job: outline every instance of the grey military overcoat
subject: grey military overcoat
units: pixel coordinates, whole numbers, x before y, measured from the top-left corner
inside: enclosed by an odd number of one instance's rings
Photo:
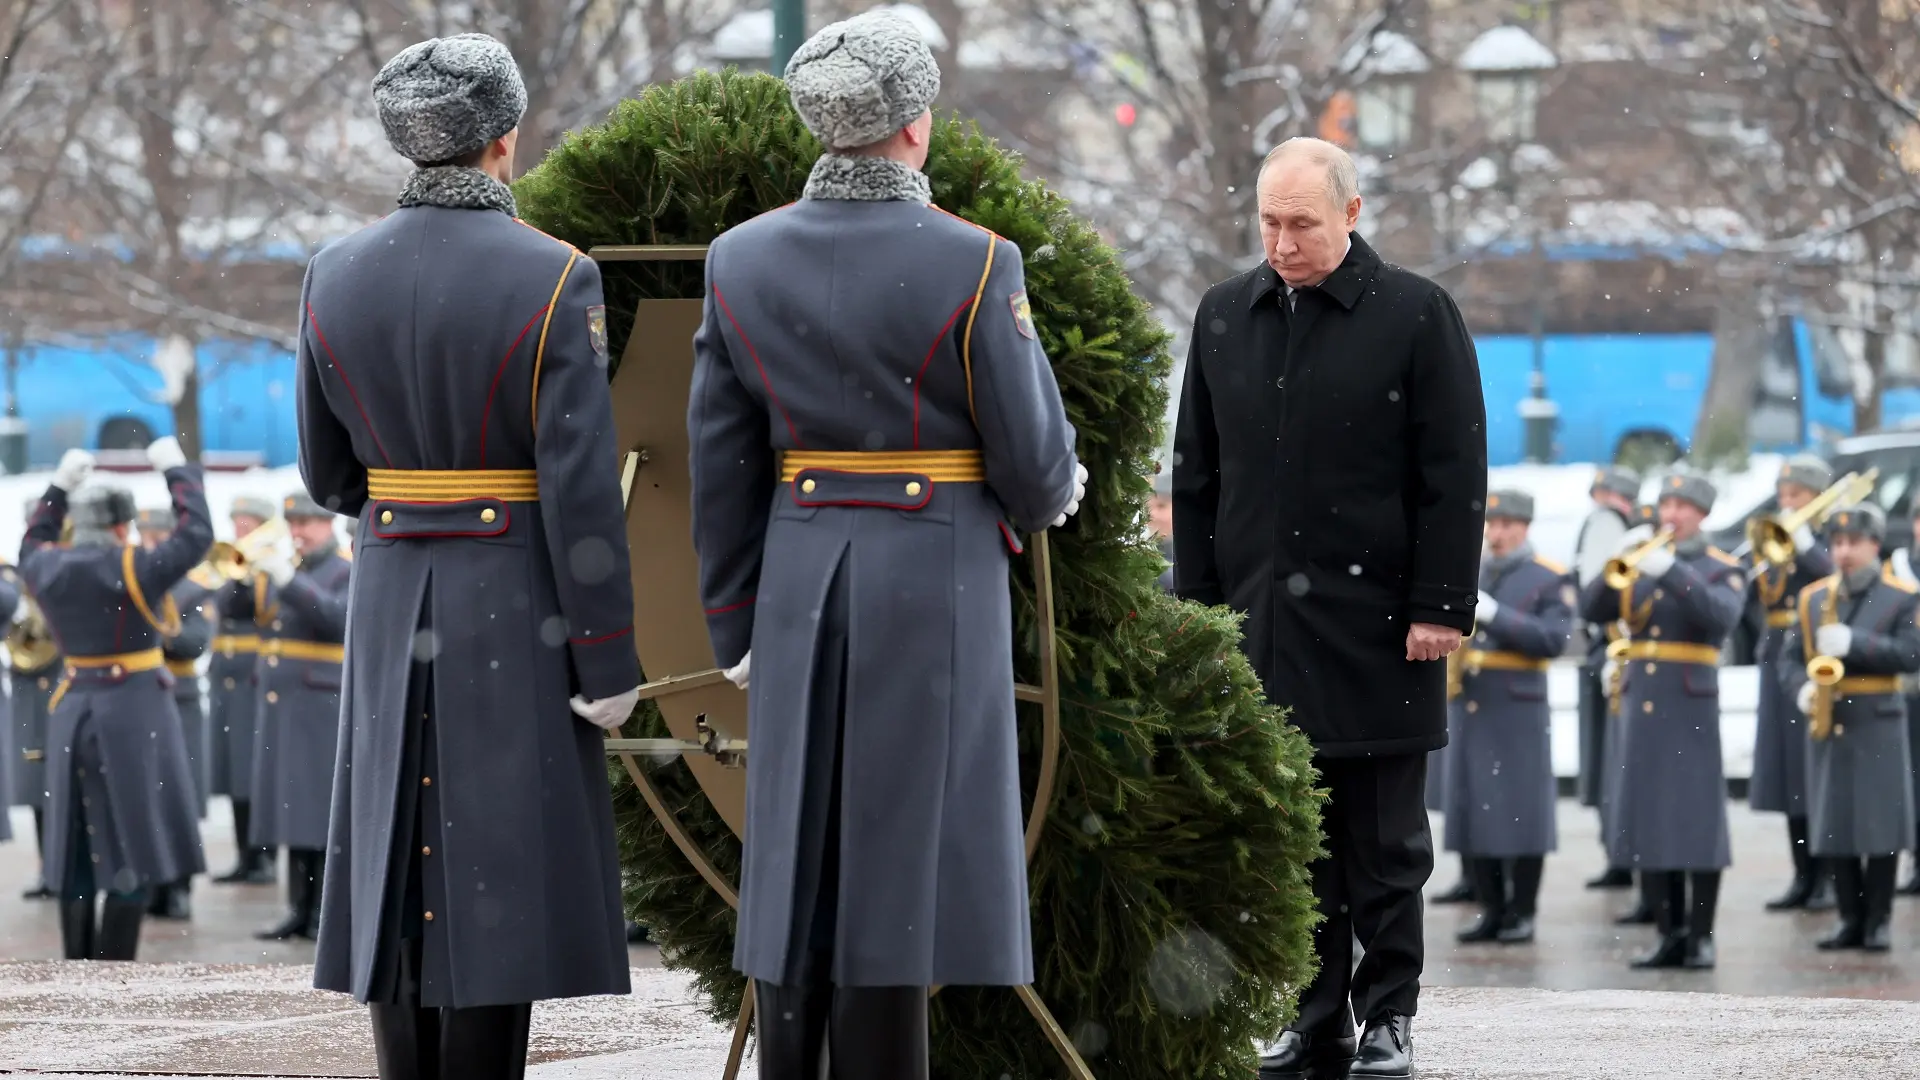
[[[1019,985],[1033,980],[1016,736],[1008,562],[1021,551],[1020,534],[1049,526],[1072,496],[1075,437],[1028,314],[1021,251],[1011,242],[914,199],[805,199],[728,230],[710,248],[689,415],[696,544],[712,645],[722,667],[752,650],[746,838],[734,965],[757,980],[792,982],[805,949],[823,944],[804,927],[814,897],[838,895],[831,978],[838,986]],[[782,482],[774,452],[916,452],[980,450],[985,482],[943,482],[908,464],[880,476],[817,467]],[[835,738],[843,740],[838,882],[819,882]]]
[[[1717,664],[1636,658],[1628,661],[1610,761],[1613,771],[1604,800],[1607,849],[1611,865],[1647,871],[1724,869],[1731,861],[1721,740]],[[1657,582],[1642,576],[1632,591],[1631,641],[1691,645],[1719,649],[1741,613],[1744,572],[1732,557],[1698,541],[1680,547],[1674,566]],[[1602,577],[1589,584],[1582,594],[1583,617],[1598,623],[1621,618],[1621,597]]]
[[[11,767],[9,805],[23,805],[38,808],[43,806],[47,788],[45,772],[45,742],[50,701],[61,670],[62,658],[56,655],[45,666],[35,669],[26,669],[9,662],[10,696],[9,708],[11,732],[9,763]],[[10,576],[18,589],[18,570],[10,566],[0,572]],[[28,601],[23,590],[21,604]]]
[[[12,839],[10,816],[6,809],[15,804],[15,779],[17,754],[14,748],[13,724],[10,716],[7,724],[0,728],[0,842]],[[0,561],[0,628],[7,627],[24,599],[17,573],[11,564]]]
[[[315,985],[367,997],[398,949],[395,927],[381,916],[401,914],[414,820],[399,821],[399,787],[431,781],[439,813],[421,826],[438,832],[419,861],[427,895],[445,898],[423,925],[422,1004],[461,1007],[630,991],[629,966],[603,733],[570,710],[569,695],[606,700],[634,688],[641,678],[632,636],[633,605],[598,268],[578,250],[494,210],[411,205],[322,250],[307,270],[297,389],[303,480],[319,504],[358,519],[340,738]],[[371,470],[445,470],[471,474],[450,502],[369,496]],[[437,753],[420,776],[402,774],[404,748],[426,721],[406,709],[415,662],[430,663]],[[535,499],[502,488],[476,470],[531,470],[538,481]]]
[[[163,640],[163,651],[169,671],[175,676],[174,694],[195,786],[197,808],[204,819],[209,795],[209,745],[208,716],[203,701],[201,678],[198,668],[199,658],[204,655],[212,638],[213,624],[202,607],[213,594],[212,582],[204,577],[205,568],[197,568],[169,592],[176,629]]]
[[[252,773],[257,723],[259,629],[253,619],[266,585],[264,577],[225,583],[216,594],[214,605],[219,618],[219,629],[209,646],[210,658],[207,671],[210,742],[209,788],[213,794],[229,796],[234,802],[248,802],[253,798]]]
[[[285,587],[266,585],[264,606],[254,615],[262,636],[262,654],[258,659],[257,736],[253,764],[253,798],[249,843],[264,848],[283,846],[319,851],[327,847],[340,719],[342,664],[338,660],[313,656],[307,646],[340,647],[345,640],[348,591],[353,564],[333,547],[304,557],[299,569]]]
[[[1481,587],[1499,604],[1492,619],[1481,616],[1469,649],[1494,655],[1463,676],[1463,695],[1453,703],[1445,804],[1445,848],[1472,857],[1500,858],[1543,855],[1557,848],[1555,813],[1557,782],[1552,768],[1546,671],[1501,668],[1500,661],[1548,662],[1564,651],[1571,633],[1573,586],[1563,569],[1541,562],[1529,549],[1503,560],[1489,560],[1482,568]]]
[[[1754,810],[1783,812],[1791,816],[1806,816],[1807,768],[1807,738],[1805,724],[1792,695],[1785,687],[1785,675],[1781,667],[1788,627],[1780,624],[1793,615],[1797,598],[1806,587],[1832,573],[1832,561],[1823,540],[1807,551],[1799,553],[1793,567],[1779,570],[1754,570],[1749,583],[1749,597],[1767,614],[1767,629],[1755,657],[1760,679],[1754,750],[1748,802]],[[1784,662],[1790,666],[1796,662],[1789,655]]]
[[[141,671],[110,667],[70,668],[49,718],[47,741],[47,800],[42,841],[45,883],[58,894],[69,872],[68,841],[78,800],[87,799],[88,839],[99,889],[125,892],[148,884],[177,882],[205,870],[188,757],[172,695],[173,675],[161,664]],[[129,656],[159,649],[162,597],[202,559],[213,537],[199,466],[187,465],[166,471],[177,528],[151,551],[93,546],[61,547],[56,543],[67,511],[66,492],[50,487],[28,526],[22,549],[20,572],[69,658]]]
[[[1866,857],[1889,855],[1915,847],[1916,812],[1912,789],[1912,752],[1904,696],[1897,691],[1838,696],[1834,704],[1832,733],[1825,740],[1811,741],[1808,753],[1808,845],[1813,856]],[[1920,671],[1920,599],[1913,587],[1888,575],[1876,579],[1863,591],[1843,590],[1837,604],[1836,619],[1852,628],[1851,649],[1841,657],[1846,676],[1892,676]],[[1807,680],[1805,665],[1815,651],[1809,646],[1821,621],[1823,602],[1839,578],[1831,576],[1807,587],[1799,596],[1796,625],[1789,631],[1778,669],[1782,691],[1791,698]]]

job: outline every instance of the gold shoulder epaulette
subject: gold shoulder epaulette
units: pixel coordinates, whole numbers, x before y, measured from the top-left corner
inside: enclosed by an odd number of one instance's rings
[[[1881,580],[1886,584],[1900,591],[1910,594],[1920,592],[1920,586],[1916,586],[1901,579],[1894,572],[1890,561],[1883,561],[1882,565]]]
[[[218,590],[225,584],[225,580],[208,567],[202,563],[189,573],[189,579],[195,583],[209,589]]]
[[[1742,565],[1740,561],[1731,554],[1720,549],[1715,546],[1709,545],[1706,552],[1711,556],[1726,565],[1738,567]]]
[[[565,249],[572,252],[579,252],[577,248],[570,243],[529,224],[518,218],[510,219],[532,232],[544,237]]]
[[[1548,558],[1536,554],[1533,561],[1559,576],[1565,576],[1568,571],[1566,566]]]

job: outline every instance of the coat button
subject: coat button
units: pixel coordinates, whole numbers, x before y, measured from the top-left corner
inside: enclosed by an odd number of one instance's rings
[[[1643,713],[1651,714],[1654,710],[1654,704],[1651,700],[1643,701],[1642,708]]]
[[[483,523],[492,524],[496,519],[496,512],[491,508],[481,510],[480,519]]]
[[[277,667],[280,659],[278,656],[268,656],[267,661],[269,667]]]
[[[278,631],[283,630],[283,624],[281,620],[275,620],[271,625],[271,629]]]
[[[224,688],[230,691],[236,688],[236,680],[230,676],[223,679]]]
[[[382,510],[380,513],[380,524],[385,525],[389,525],[393,524],[393,511],[389,510]]]
[[[422,777],[422,786],[431,786],[432,782],[431,777]]]
[[[1657,626],[1649,628],[1648,633],[1650,637],[1657,638],[1661,636],[1661,628]]]
[[[425,921],[430,922],[434,920],[434,914],[430,911],[426,911],[423,916]]]
[[[37,680],[39,689],[44,690],[49,687],[49,679],[46,677],[42,677]]]
[[[816,482],[812,479],[808,479],[801,482],[800,488],[803,493],[812,493],[816,488]]]
[[[1465,705],[1465,711],[1469,713],[1476,713],[1478,710],[1478,701],[1468,701]]]
[[[123,669],[119,664],[115,664],[110,667],[109,672],[110,676],[117,679],[123,675]]]
[[[1652,591],[1654,600],[1662,600],[1666,598],[1667,592],[1665,589],[1656,589]]]
[[[422,856],[431,856],[432,850],[430,846],[423,846],[422,851]]]
[[[1649,675],[1655,674],[1657,670],[1657,664],[1653,662],[1648,662],[1645,666],[1645,672]]]
[[[922,487],[919,482],[911,481],[906,484],[905,489],[906,494],[910,496],[917,496],[922,492]]]
[[[269,691],[266,695],[266,699],[269,704],[275,704],[278,700],[277,692]]]

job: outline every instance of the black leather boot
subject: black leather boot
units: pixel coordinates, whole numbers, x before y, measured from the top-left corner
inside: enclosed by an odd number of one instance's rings
[[[755,1024],[758,1029],[759,1080],[816,1080],[821,1075],[820,1064],[833,1002],[833,992],[830,986],[785,986],[755,981]]]
[[[1651,925],[1656,923],[1661,896],[1653,883],[1660,874],[1640,871],[1635,906],[1613,920],[1615,925]]]
[[[1361,1038],[1357,1054],[1347,1075],[1354,1080],[1369,1078],[1406,1078],[1412,1076],[1411,1017],[1390,1012],[1368,1022]]]
[[[1534,941],[1537,901],[1544,870],[1544,856],[1526,856],[1513,859],[1511,865],[1511,896],[1507,917],[1500,930],[1497,940],[1503,944],[1524,944]]]
[[[829,1055],[833,1080],[928,1080],[930,1073],[928,1023],[928,988],[921,987],[834,988],[829,1029]]]
[[[107,961],[134,961],[137,957],[140,927],[149,902],[145,889],[130,893],[109,893],[103,901],[95,954],[96,959]]]
[[[1625,868],[1610,867],[1601,874],[1585,882],[1585,887],[1589,889],[1623,889],[1632,887],[1633,881],[1631,872]]]
[[[382,1080],[441,1080],[440,1051],[440,1010],[419,1008],[410,1004],[388,1004],[374,1002],[369,1005],[378,1076]]]
[[[1816,882],[1814,863],[1807,844],[1808,820],[1805,816],[1788,816],[1787,821],[1791,857],[1795,875],[1784,893],[1766,902],[1765,906],[1768,911],[1783,911],[1803,909],[1814,893]]]
[[[1341,1075],[1357,1054],[1359,1037],[1349,1026],[1344,1032],[1318,1033],[1284,1030],[1276,1040],[1260,1050],[1258,1080],[1305,1080],[1322,1072],[1330,1076]]]
[[[1865,894],[1864,869],[1860,860],[1848,857],[1825,859],[1833,877],[1839,920],[1832,931],[1816,943],[1819,949],[1828,951],[1859,948],[1865,939]]]
[[[1472,890],[1481,905],[1481,912],[1476,921],[1456,933],[1456,940],[1462,943],[1490,942],[1496,940],[1507,913],[1505,877],[1500,859],[1479,857],[1468,860],[1468,870],[1472,878]]]
[[[289,849],[288,857],[289,867],[288,893],[289,911],[282,921],[269,928],[255,933],[254,938],[262,940],[288,940],[295,937],[310,937],[308,910],[314,881],[307,867],[308,852],[301,849]]]
[[[95,948],[95,925],[94,896],[90,896],[64,899],[60,906],[60,926],[64,958],[70,960],[85,960],[94,958]]]
[[[1920,895],[1920,851],[1916,851],[1913,857],[1913,861],[1908,879],[1897,887],[1896,894],[1909,896]]]
[[[526,1062],[531,1004],[512,1004],[440,1010],[440,1074],[435,1080],[523,1080]]]
[[[44,876],[44,862],[45,856],[43,839],[44,833],[44,810],[40,807],[36,806],[31,808],[34,824],[35,845],[41,850],[43,868],[42,872],[33,885],[22,892],[22,898],[27,900],[52,899],[56,895],[46,884]]]
[[[1683,966],[1687,955],[1687,936],[1684,923],[1685,901],[1685,872],[1650,872],[1642,871],[1642,886],[1656,893],[1655,923],[1660,933],[1660,939],[1651,951],[1631,961],[1631,966],[1638,969],[1675,968]]]
[[[1688,918],[1687,943],[1684,966],[1690,969],[1712,969],[1716,963],[1716,950],[1713,936],[1721,873],[1717,871],[1693,871],[1688,876],[1692,894]]]
[[[326,854],[323,850],[311,850],[306,853],[310,881],[306,895],[305,928],[301,936],[309,940],[317,940],[323,896]]]
[[[1462,904],[1475,900],[1470,867],[1470,860],[1462,855],[1460,878],[1454,886],[1430,898],[1428,902],[1434,904]]]
[[[1864,930],[1861,948],[1867,951],[1878,952],[1889,951],[1891,946],[1890,925],[1895,882],[1897,871],[1897,855],[1874,856],[1866,860],[1863,893]]]
[[[1814,888],[1805,905],[1803,910],[1814,912],[1837,910],[1837,893],[1831,870],[1827,865],[1827,860],[1816,858],[1813,866]]]
[[[248,834],[250,822],[250,801],[235,799],[232,803],[237,854],[236,866],[232,871],[212,878],[214,882],[224,884],[247,883],[255,871],[259,850],[248,846]]]
[[[153,917],[174,920],[187,920],[191,918],[191,879],[163,885],[157,885],[150,888],[150,898],[146,913]]]

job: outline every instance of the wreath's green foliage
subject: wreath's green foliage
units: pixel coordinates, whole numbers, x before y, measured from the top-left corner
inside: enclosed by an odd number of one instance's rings
[[[1016,242],[1023,251],[1033,315],[1063,393],[1092,480],[1080,515],[1052,534],[1064,745],[1056,800],[1031,871],[1038,990],[1104,1080],[1241,1080],[1251,1074],[1253,1041],[1279,1029],[1312,968],[1313,903],[1304,865],[1319,852],[1319,804],[1306,742],[1262,698],[1229,613],[1173,600],[1158,592],[1159,554],[1141,539],[1142,510],[1165,410],[1168,335],[1130,288],[1112,250],[1045,185],[1020,179],[1018,159],[952,118],[937,125],[929,169],[936,203]],[[516,189],[527,221],[577,245],[705,243],[730,226],[797,198],[819,148],[794,116],[779,80],[730,72],[653,86],[615,110],[606,124],[575,133]],[[619,770],[615,772],[629,911],[651,929],[669,964],[694,974],[717,1020],[732,1021],[744,983],[730,968],[734,916],[688,864]],[[1010,990],[954,987],[934,999],[935,1071],[947,1080],[1062,1076],[1058,1059]],[[613,356],[621,355],[637,298],[701,295],[699,264],[624,263],[603,266]],[[682,764],[650,767],[665,799],[725,876],[737,878],[740,847]],[[1014,583],[1020,678],[1037,682],[1031,567],[1021,562]],[[1030,792],[1039,753],[1039,716],[1022,706],[1023,775]],[[642,717],[649,734],[666,734],[656,712]]]

